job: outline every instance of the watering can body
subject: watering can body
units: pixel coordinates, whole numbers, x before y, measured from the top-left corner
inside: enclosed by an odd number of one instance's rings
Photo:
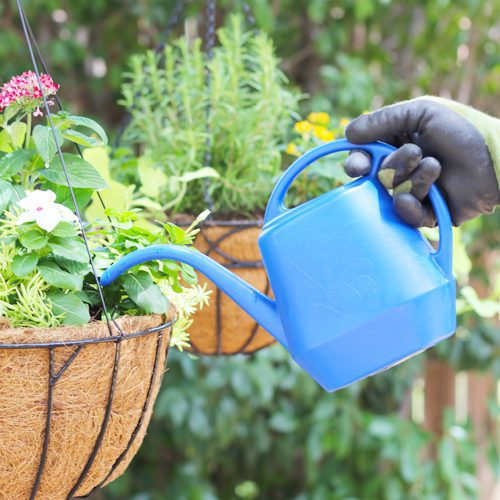
[[[170,258],[189,263],[209,277],[286,347],[295,361],[301,366],[327,391],[333,391],[385,369],[437,343],[453,333],[456,326],[455,301],[455,284],[451,271],[451,222],[445,203],[435,186],[431,188],[430,197],[439,222],[440,237],[439,250],[435,251],[418,230],[405,224],[395,212],[391,197],[375,177],[382,159],[395,149],[382,143],[357,146],[342,140],[320,146],[301,157],[285,172],[272,193],[266,212],[263,230],[259,238],[259,245],[264,263],[275,297],[275,302],[255,290],[218,264],[191,249],[173,249],[171,245],[141,250],[127,256],[105,272],[101,280],[105,285],[134,264],[155,258]],[[373,166],[369,176],[357,180],[292,209],[285,208],[284,199],[288,188],[299,173],[316,160],[333,152],[355,149],[363,149],[371,155]]]

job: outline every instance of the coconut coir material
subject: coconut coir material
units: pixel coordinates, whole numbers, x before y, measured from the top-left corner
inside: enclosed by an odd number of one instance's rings
[[[143,441],[164,371],[170,336],[170,329],[124,340],[119,343],[111,342],[85,345],[65,369],[53,387],[52,414],[47,455],[36,499],[57,500],[66,498],[78,480],[87,463],[100,433],[107,406],[118,345],[119,353],[116,383],[109,421],[101,446],[89,471],[74,496],[87,495],[102,482],[108,483],[123,473]],[[46,431],[50,348],[10,349],[0,348],[0,499],[26,499],[30,497],[40,463]],[[106,323],[98,322],[79,327],[62,327],[54,329],[34,328],[12,328],[3,320],[0,324],[0,344],[41,343],[100,338],[109,337],[109,332]],[[127,317],[117,321],[125,334],[143,331],[160,326],[165,320],[161,315],[144,317]],[[76,351],[78,346],[53,347],[53,373],[57,375]],[[136,436],[128,451],[121,457],[127,448],[135,430]],[[115,327],[112,335],[119,335]],[[153,377],[156,359],[157,370]],[[146,406],[149,391],[151,396]]]
[[[220,293],[220,318],[218,322],[217,305],[218,298],[217,287],[199,273],[199,284],[206,283],[208,289],[212,291],[209,304],[195,313],[193,325],[189,329],[193,350],[200,354],[226,354],[251,353],[275,343],[273,338],[225,294]],[[195,247],[218,262],[230,268],[232,261],[220,253],[246,263],[262,261],[257,242],[258,237],[261,231],[260,227],[251,226],[240,228],[237,221],[233,227],[227,223],[221,227],[215,222],[205,225],[195,241]],[[265,293],[268,286],[266,270],[261,267],[232,268],[237,275],[260,291]],[[217,242],[216,249],[211,247],[211,242]]]

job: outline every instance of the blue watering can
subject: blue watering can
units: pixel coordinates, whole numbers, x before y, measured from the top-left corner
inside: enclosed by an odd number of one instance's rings
[[[288,350],[295,361],[327,391],[333,391],[392,366],[434,345],[452,334],[456,329],[455,284],[451,269],[452,253],[451,219],[444,200],[437,188],[433,185],[429,194],[439,225],[439,247],[436,252],[418,230],[404,223],[395,212],[391,197],[375,176],[382,161],[395,148],[383,143],[353,145],[344,139],[319,146],[303,155],[283,174],[273,191],[267,207],[259,245],[265,267],[275,296],[275,301],[261,293],[222,266],[196,250],[172,245],[158,245],[135,251],[116,262],[101,277],[102,286],[108,285],[131,267],[152,260],[168,259],[187,263],[205,275],[238,304]],[[311,163],[329,154],[354,149],[363,150],[371,156],[373,165],[370,174],[292,209],[284,207],[284,198],[293,180]]]

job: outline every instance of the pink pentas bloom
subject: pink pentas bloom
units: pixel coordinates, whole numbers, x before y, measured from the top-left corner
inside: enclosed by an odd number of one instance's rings
[[[42,103],[42,92],[47,97],[56,94],[60,86],[54,82],[50,75],[44,74],[40,75],[41,90],[35,73],[31,71],[27,71],[20,75],[12,77],[10,81],[2,86],[0,90],[0,112],[11,105],[15,105],[28,112],[33,112],[36,108],[35,116],[39,116],[42,114],[39,108]],[[52,104],[51,100],[48,104]]]

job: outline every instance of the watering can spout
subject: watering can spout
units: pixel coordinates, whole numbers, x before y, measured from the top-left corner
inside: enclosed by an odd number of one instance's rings
[[[225,293],[283,345],[287,348],[287,344],[279,314],[276,306],[276,302],[260,292],[220,264],[194,249],[173,245],[156,245],[132,252],[108,268],[103,274],[100,281],[103,286],[107,286],[132,267],[152,260],[173,260],[182,262],[190,265],[216,284],[219,289]]]

